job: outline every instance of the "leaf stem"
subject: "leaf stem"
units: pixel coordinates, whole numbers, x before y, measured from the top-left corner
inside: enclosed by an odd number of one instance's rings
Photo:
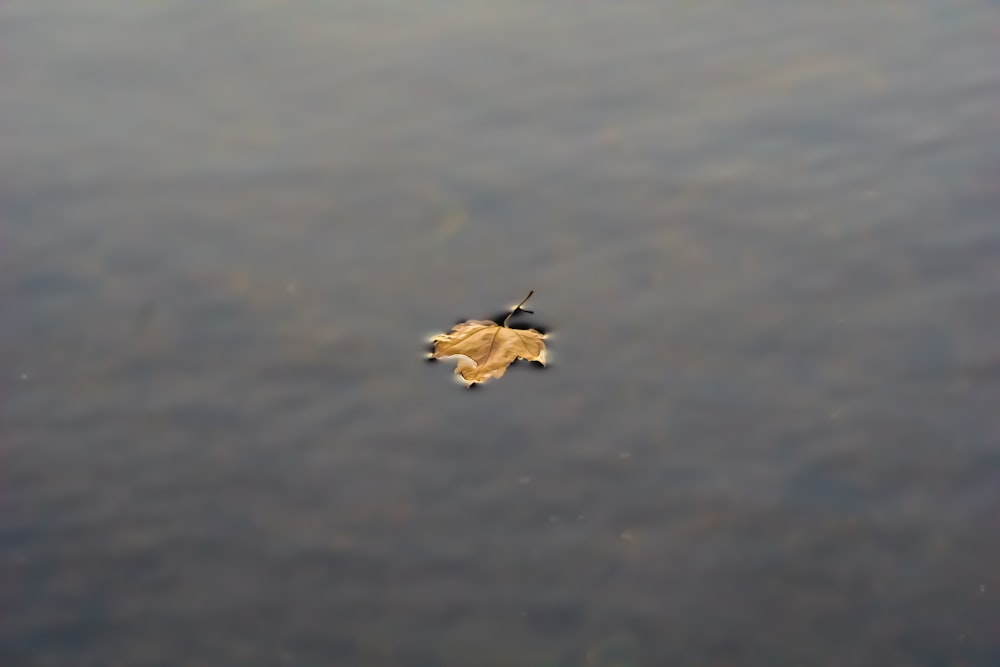
[[[532,289],[527,296],[507,315],[502,324],[503,327],[506,327],[509,320],[530,298],[534,292]]]

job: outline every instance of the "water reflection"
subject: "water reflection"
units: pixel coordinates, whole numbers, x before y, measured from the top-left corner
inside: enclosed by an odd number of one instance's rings
[[[595,3],[452,7],[433,2],[124,5],[5,3],[4,250],[3,388],[5,651],[10,664],[713,665],[996,664],[997,494],[998,227],[997,54],[989,6],[973,3],[840,3],[826,7],[772,0],[762,9],[730,3]],[[479,316],[532,289],[537,321],[554,330],[554,366],[546,373],[513,372],[471,396],[418,360],[422,337],[454,319]]]

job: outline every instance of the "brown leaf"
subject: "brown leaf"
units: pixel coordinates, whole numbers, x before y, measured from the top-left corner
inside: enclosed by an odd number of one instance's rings
[[[430,358],[457,357],[456,376],[467,385],[484,382],[489,379],[502,377],[510,364],[517,359],[537,361],[545,366],[547,353],[544,341],[545,335],[533,329],[513,329],[506,326],[509,315],[503,324],[482,320],[471,320],[457,324],[449,333],[438,334],[431,339],[435,346]],[[511,316],[523,305],[523,301],[511,312]]]

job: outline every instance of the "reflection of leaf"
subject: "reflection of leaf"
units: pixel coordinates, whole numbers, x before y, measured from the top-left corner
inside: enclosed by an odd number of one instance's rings
[[[547,352],[542,333],[533,329],[513,329],[506,326],[511,316],[521,308],[527,298],[512,310],[502,324],[484,320],[471,320],[457,324],[449,333],[438,334],[432,338],[434,346],[431,358],[457,357],[456,376],[467,385],[484,382],[489,379],[502,377],[510,364],[517,359],[537,361],[545,365]]]

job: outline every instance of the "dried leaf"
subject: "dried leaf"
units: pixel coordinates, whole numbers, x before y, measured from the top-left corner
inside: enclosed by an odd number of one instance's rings
[[[505,326],[511,316],[521,308],[527,297],[507,317],[501,325],[489,320],[471,320],[457,324],[449,333],[438,334],[431,339],[434,345],[431,358],[457,357],[456,376],[467,385],[484,382],[489,379],[502,377],[510,364],[517,359],[537,361],[545,366],[547,353],[544,340],[545,335],[533,329],[515,329]]]

